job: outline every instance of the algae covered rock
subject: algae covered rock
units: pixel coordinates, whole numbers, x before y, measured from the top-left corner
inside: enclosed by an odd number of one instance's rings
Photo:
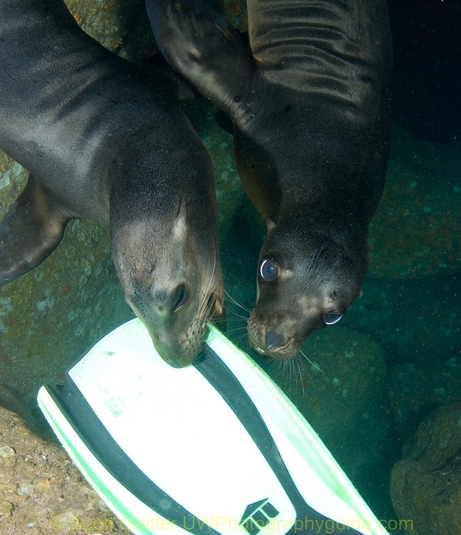
[[[146,13],[144,0],[133,0],[129,2],[123,2],[119,0],[65,0],[67,7],[84,31],[111,51],[129,60],[136,61],[143,59],[153,54],[157,49]]]
[[[58,444],[45,441],[30,431],[20,417],[0,407],[0,447],[8,448],[14,453],[6,457],[0,457],[0,531],[2,535],[13,534],[43,535],[57,533],[63,534],[127,535],[127,529],[113,514],[84,479],[65,452]]]
[[[391,473],[390,490],[394,507],[400,519],[407,519],[408,528],[405,533],[415,535],[460,535],[461,528],[461,401],[438,408],[430,414],[419,427],[413,439],[404,450],[404,458],[395,465]]]
[[[461,181],[460,177],[461,161],[461,148],[459,144],[444,145],[420,140],[412,137],[395,126],[392,132],[391,149],[388,172],[383,197],[371,224],[369,241],[370,257],[370,276],[379,278],[398,279],[420,278],[430,275],[446,275],[461,270]]]
[[[5,218],[10,206],[18,196],[27,182],[28,172],[21,166],[9,157],[4,152],[0,150],[0,222]]]
[[[0,348],[1,385],[0,392],[0,404],[12,409],[28,417],[36,408],[35,396],[40,385],[49,382],[53,384],[62,380],[64,372],[102,336],[133,315],[125,300],[110,254],[108,230],[88,221],[73,220],[68,224],[63,241],[57,248],[42,264],[32,271],[0,289],[0,333],[2,340]]]

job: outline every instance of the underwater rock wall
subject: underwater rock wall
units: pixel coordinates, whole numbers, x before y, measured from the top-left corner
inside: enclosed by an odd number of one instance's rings
[[[0,384],[9,391],[9,396],[5,396],[5,390],[0,390],[0,403],[22,414],[27,417],[36,405],[35,398],[37,389],[45,382],[59,382],[67,368],[83,354],[105,333],[132,316],[131,309],[127,306],[110,256],[108,231],[92,222],[73,220],[68,224],[62,244],[36,269],[4,287],[0,291],[0,363],[1,369]]]
[[[406,279],[419,279],[429,276],[440,276],[461,271],[461,148],[459,144],[453,143],[445,145],[416,139],[398,127],[394,127],[392,133],[391,153],[383,197],[370,226],[369,244],[370,248],[370,277],[399,280]]]
[[[404,449],[403,459],[395,465],[392,471],[390,488],[393,504],[400,518],[413,519],[405,533],[409,535],[427,535],[433,533],[439,535],[458,535],[461,531],[461,401],[441,407],[430,413],[421,424],[415,434]]]

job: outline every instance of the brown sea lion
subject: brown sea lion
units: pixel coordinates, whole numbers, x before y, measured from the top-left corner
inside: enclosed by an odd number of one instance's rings
[[[110,226],[113,259],[128,303],[147,327],[158,352],[171,366],[189,365],[199,353],[205,335],[207,321],[214,313],[221,314],[223,306],[223,287],[217,239],[216,204],[212,165],[206,150],[173,95],[173,88],[159,71],[148,81],[137,67],[110,53],[80,29],[61,0],[1,0],[0,5],[0,148],[31,172],[26,187],[0,226],[0,285],[6,284],[37,266],[57,247],[70,218],[87,218]]]
[[[233,124],[235,156],[242,184],[253,203],[268,222],[268,232],[259,259],[257,302],[248,322],[250,344],[259,352],[282,360],[296,355],[304,339],[314,330],[339,321],[351,303],[360,295],[367,268],[367,243],[368,227],[381,196],[386,174],[389,146],[389,100],[391,69],[391,41],[386,0],[247,0],[249,49],[243,42],[238,32],[223,18],[199,0],[145,0],[157,42],[168,62],[228,115]]]

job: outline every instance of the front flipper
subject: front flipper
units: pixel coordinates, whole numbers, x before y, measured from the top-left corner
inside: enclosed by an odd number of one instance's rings
[[[241,38],[239,32],[234,29],[226,19],[212,10],[200,0],[146,0],[146,5],[151,24],[158,46],[169,63],[175,69],[204,95],[226,112],[234,123],[243,129],[245,124],[253,115],[254,104],[258,102],[259,87],[261,80],[256,66],[249,50]]]
[[[64,216],[62,211],[30,174],[26,187],[10,209],[5,219],[0,225],[0,287],[12,281],[35,268],[54,250],[61,240],[69,218]]]

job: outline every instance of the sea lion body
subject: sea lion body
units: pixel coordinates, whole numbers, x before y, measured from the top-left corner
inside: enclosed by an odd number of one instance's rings
[[[338,321],[360,293],[367,269],[367,244],[368,226],[381,196],[385,180],[389,147],[389,91],[391,71],[391,42],[387,8],[384,0],[321,0],[248,0],[249,49],[231,25],[199,0],[147,0],[148,12],[157,41],[168,62],[223,110],[233,122],[235,156],[242,184],[253,203],[268,222],[268,234],[261,251],[258,270],[258,298],[248,323],[250,343],[258,352],[283,360],[297,354],[303,341],[313,330]]]
[[[214,311],[221,312],[223,300],[222,279],[217,241],[216,206],[212,166],[207,152],[177,102],[166,94],[174,91],[161,72],[156,72],[152,81],[145,78],[136,67],[110,53],[80,29],[61,0],[3,0],[0,4],[0,148],[31,172],[28,184],[0,226],[0,286],[35,268],[61,241],[66,223],[72,218],[87,218],[110,226],[113,259],[128,303],[148,328],[158,351],[166,361],[175,366],[187,365],[196,357],[204,338],[207,320]]]

